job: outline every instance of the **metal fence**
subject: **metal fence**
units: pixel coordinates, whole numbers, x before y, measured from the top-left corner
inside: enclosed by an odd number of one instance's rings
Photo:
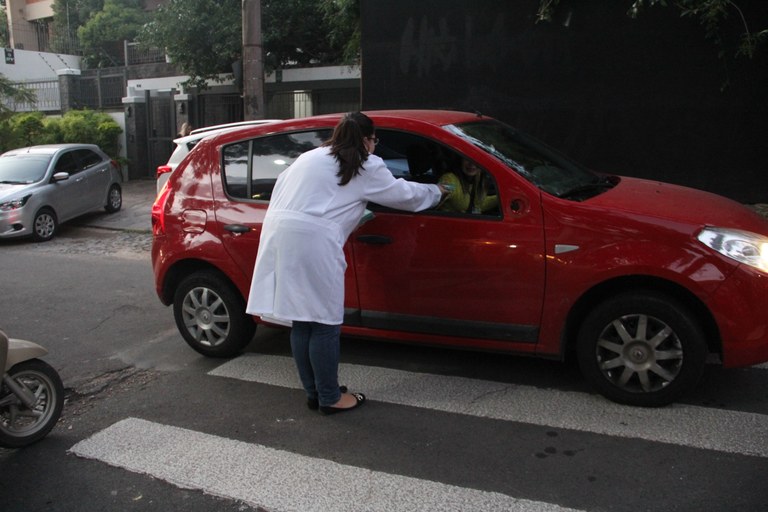
[[[26,102],[17,102],[8,98],[4,98],[4,105],[11,110],[17,112],[43,111],[44,112],[56,112],[61,110],[61,101],[59,84],[58,80],[45,80],[43,81],[32,81],[18,82],[14,83],[15,87],[28,89],[34,92],[37,99],[36,103]]]
[[[123,108],[122,100],[126,92],[126,76],[124,72],[114,73],[104,73],[98,70],[91,72],[85,71],[78,79],[74,88],[71,92],[70,105],[76,108],[88,108],[96,110]],[[13,86],[32,90],[35,94],[37,102],[17,102],[8,98],[4,98],[3,104],[12,111],[19,112],[39,111],[46,112],[60,112],[62,108],[62,101],[59,80],[40,80],[34,81],[15,82]]]
[[[142,47],[138,43],[134,42],[124,41],[125,65],[146,64],[167,62],[167,58],[165,53],[162,49],[150,48],[150,49]]]
[[[281,91],[267,94],[266,99],[265,112],[267,118],[287,119],[311,116],[313,113],[313,104],[311,91],[300,90],[298,91]]]
[[[112,73],[106,74],[98,70],[92,73],[84,72],[79,81],[79,89],[75,103],[79,106],[92,109],[122,108],[122,99],[126,93],[126,78],[125,73]]]
[[[13,48],[24,50],[57,53],[72,55],[81,55],[82,53],[80,44],[76,34],[70,33],[52,34],[50,28],[50,23],[43,20],[38,20],[28,23],[17,23],[13,28]]]

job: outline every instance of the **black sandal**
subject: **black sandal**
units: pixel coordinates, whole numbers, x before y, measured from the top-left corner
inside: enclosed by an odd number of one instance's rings
[[[349,393],[357,400],[356,404],[351,407],[343,408],[336,407],[330,406],[319,406],[319,410],[321,414],[328,415],[348,411],[355,409],[362,405],[366,399],[365,395],[361,393]]]
[[[308,398],[307,401],[307,407],[311,410],[318,410],[319,406],[319,401],[317,398],[311,399],[313,398]],[[347,386],[341,385],[339,389],[341,393],[346,393],[348,390]]]

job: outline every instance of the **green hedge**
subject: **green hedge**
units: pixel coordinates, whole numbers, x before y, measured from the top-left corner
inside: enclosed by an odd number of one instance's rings
[[[16,148],[42,144],[67,143],[85,143],[96,144],[112,158],[119,159],[119,136],[122,130],[118,123],[107,114],[100,112],[88,110],[72,110],[60,117],[46,117],[40,112],[18,113],[0,122],[0,153]]]

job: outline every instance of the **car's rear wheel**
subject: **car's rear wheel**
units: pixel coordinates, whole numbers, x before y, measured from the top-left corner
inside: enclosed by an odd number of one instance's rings
[[[42,242],[51,240],[57,232],[58,224],[57,218],[55,213],[51,208],[43,207],[35,215],[32,226],[32,239],[37,242]]]
[[[673,402],[696,385],[703,371],[707,355],[707,348],[702,329],[696,319],[683,304],[666,296],[649,292],[621,294],[601,303],[588,314],[579,331],[577,346],[579,365],[586,379],[608,398],[619,403],[640,406],[661,406]]]
[[[200,271],[185,278],[180,284],[174,296],[173,307],[176,324],[185,341],[195,350],[204,355],[211,357],[231,357],[239,353],[252,340],[256,325],[251,317],[245,313],[245,304],[241,295],[231,284],[214,272],[208,271]]]
[[[122,205],[122,194],[120,186],[114,183],[110,188],[108,193],[107,202],[105,206],[105,210],[109,213],[114,213],[120,210]]]

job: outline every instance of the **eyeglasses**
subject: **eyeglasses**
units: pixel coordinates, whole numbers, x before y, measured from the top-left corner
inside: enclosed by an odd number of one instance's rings
[[[374,136],[372,137],[366,137],[366,139],[373,141],[374,145],[377,145],[379,142],[379,138]]]

